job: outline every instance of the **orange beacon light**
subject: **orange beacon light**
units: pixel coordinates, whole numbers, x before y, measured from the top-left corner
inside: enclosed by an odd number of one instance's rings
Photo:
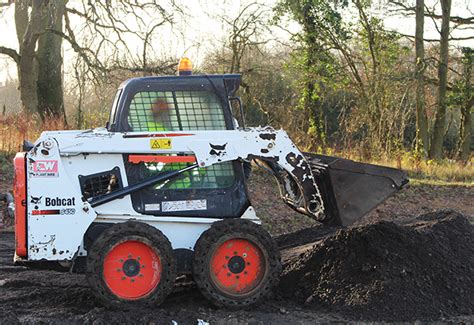
[[[184,57],[180,59],[178,69],[178,74],[179,76],[183,76],[192,75],[192,64],[189,58],[185,57]]]

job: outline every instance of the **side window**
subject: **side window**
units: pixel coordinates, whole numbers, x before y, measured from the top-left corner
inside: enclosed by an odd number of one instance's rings
[[[129,110],[128,122],[131,130],[136,132],[153,131],[226,130],[223,108],[219,99],[214,93],[206,91],[171,91],[169,92],[138,92],[132,99]],[[232,186],[234,180],[234,174],[232,162],[226,162],[206,168],[200,168],[184,173],[179,177],[155,187],[155,189],[188,189],[221,188]],[[155,175],[162,172],[181,169],[189,164],[183,163],[147,163],[133,167],[139,168],[140,179]]]

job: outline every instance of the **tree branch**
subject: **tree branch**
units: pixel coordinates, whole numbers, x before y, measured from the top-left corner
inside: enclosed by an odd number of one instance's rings
[[[449,41],[461,41],[474,39],[474,34],[473,36],[461,37],[451,37],[450,36]],[[415,36],[406,34],[393,30],[392,31],[392,32],[404,37],[411,39],[415,39]],[[441,40],[437,39],[428,39],[424,38],[423,40],[426,42],[438,42]]]
[[[7,0],[7,2],[1,2],[0,5],[0,9],[1,7],[5,7],[9,6],[15,2],[12,0]]]
[[[399,7],[400,8],[392,11],[395,12],[403,12],[407,14],[408,15],[415,15],[415,7],[413,6],[409,6],[405,3],[399,1],[393,0],[389,0],[389,4],[392,4]],[[459,25],[465,25],[474,24],[474,16],[470,17],[450,16],[450,22],[452,22]],[[434,13],[434,12],[429,10],[429,8],[425,6],[426,11],[424,15],[426,17],[430,17],[430,18],[439,20],[442,19],[442,16]]]
[[[18,64],[19,64],[21,56],[20,56],[16,50],[9,48],[1,46],[0,47],[0,54],[4,54],[10,57]]]

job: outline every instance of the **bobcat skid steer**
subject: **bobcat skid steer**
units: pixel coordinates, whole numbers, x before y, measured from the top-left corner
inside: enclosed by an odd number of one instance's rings
[[[232,100],[240,110],[239,116],[243,116],[240,101],[235,95],[240,83],[240,75],[191,75],[189,60],[182,59],[178,76],[136,78],[125,81],[117,91],[106,128],[82,131],[47,131],[33,144],[25,142],[24,151],[14,157],[15,175],[14,185],[16,244],[15,262],[26,264],[54,261],[73,269],[82,263],[93,292],[105,305],[119,307],[140,304],[160,304],[172,290],[178,275],[191,275],[204,296],[218,306],[237,308],[253,304],[265,297],[278,282],[281,267],[279,250],[271,237],[261,226],[247,191],[246,182],[251,160],[275,176],[281,190],[281,198],[292,208],[327,225],[348,226],[402,187],[408,181],[404,173],[399,170],[355,162],[345,159],[302,153],[283,130],[244,127],[242,118],[239,126],[232,113]]]

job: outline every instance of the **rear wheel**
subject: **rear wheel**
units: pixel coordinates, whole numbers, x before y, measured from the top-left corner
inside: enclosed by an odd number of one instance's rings
[[[273,287],[277,285],[281,270],[280,255],[275,243],[268,233],[260,226],[248,220],[238,219],[228,219],[214,223],[210,229],[203,233],[197,242],[194,249],[193,274],[194,279],[204,296],[216,305],[234,308],[245,307],[256,303],[270,293]]]
[[[120,306],[142,304],[152,305],[161,303],[172,290],[176,276],[176,266],[169,241],[159,230],[146,224],[137,222],[127,222],[114,225],[103,232],[97,239],[88,253],[87,264],[87,279],[95,295],[105,304],[111,306]]]

